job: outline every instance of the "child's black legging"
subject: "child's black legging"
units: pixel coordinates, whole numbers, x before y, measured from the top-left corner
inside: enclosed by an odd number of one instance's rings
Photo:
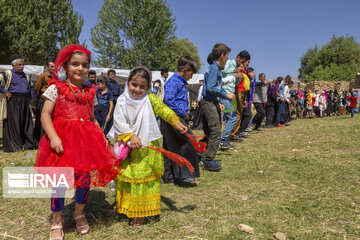
[[[75,176],[75,182],[81,182],[81,185],[79,185],[77,191],[76,189],[75,198],[75,202],[79,204],[84,204],[87,202],[89,190],[91,179],[90,173],[86,172],[82,172],[80,173],[78,172]],[[52,194],[51,201],[51,211],[59,211],[63,210],[64,206],[64,202],[65,198],[59,198],[55,197],[55,195],[56,194]],[[58,187],[60,188],[53,188],[55,191],[57,195],[56,196],[65,196],[65,194],[66,188],[62,187]]]

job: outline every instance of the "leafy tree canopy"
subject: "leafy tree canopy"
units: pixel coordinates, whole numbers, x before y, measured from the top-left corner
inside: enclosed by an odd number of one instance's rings
[[[299,77],[303,78],[304,83],[318,80],[333,81],[349,81],[354,79],[356,73],[360,71],[360,45],[353,36],[347,37],[342,36],[337,38],[338,37],[333,36],[329,43],[325,44],[320,50],[316,44],[314,48],[308,49],[307,53],[301,57],[301,65],[299,69]]]
[[[168,68],[170,72],[171,71],[176,71],[177,69],[177,65],[178,61],[181,56],[187,55],[193,58],[197,65],[199,70],[202,64],[198,52],[198,51],[197,47],[189,40],[187,38],[181,39],[175,38],[173,39],[167,44],[165,49],[161,52],[160,56],[159,56],[163,63],[162,64],[163,66]]]
[[[83,23],[83,19],[78,13],[73,11],[73,6],[71,0],[14,0],[8,1],[4,0],[0,0],[0,34],[1,38],[0,45],[0,64],[9,64],[9,56],[15,53],[19,53],[24,59],[26,64],[30,64],[41,65],[45,64],[47,60],[55,58],[60,48],[68,44],[75,43],[79,43],[78,39],[82,29]]]
[[[105,0],[101,9],[98,14],[98,21],[91,31],[91,42],[93,43],[97,56],[93,62],[96,65],[100,67],[122,68],[129,69],[138,65],[144,65],[154,70],[158,70],[162,67],[168,67],[171,71],[176,70],[177,60],[183,55],[190,55],[200,64],[200,58],[197,52],[197,48],[187,39],[179,39],[175,38],[175,19],[165,0]]]

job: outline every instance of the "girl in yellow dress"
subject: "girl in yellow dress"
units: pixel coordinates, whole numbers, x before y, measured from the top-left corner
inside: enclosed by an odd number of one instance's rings
[[[159,215],[161,211],[160,206],[161,195],[160,190],[160,180],[164,170],[163,157],[161,153],[145,147],[150,146],[160,147],[158,140],[162,137],[156,119],[155,115],[159,116],[167,122],[175,127],[180,133],[185,134],[188,130],[180,121],[176,114],[169,108],[158,98],[153,94],[149,94],[151,79],[151,72],[145,67],[136,67],[131,71],[123,94],[118,98],[114,113],[114,124],[108,135],[109,138],[116,138],[118,142],[125,143],[131,147],[131,151],[121,165],[122,169],[120,174],[116,176],[116,193],[117,213],[124,214],[133,219],[131,225],[139,225],[143,224],[145,217]]]

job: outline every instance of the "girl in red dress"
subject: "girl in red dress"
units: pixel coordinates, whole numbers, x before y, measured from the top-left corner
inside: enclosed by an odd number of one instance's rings
[[[72,44],[63,48],[57,57],[55,63],[55,70],[50,84],[52,84],[43,94],[45,101],[41,117],[42,125],[46,133],[40,141],[35,167],[73,167],[75,175],[75,205],[74,218],[76,222],[76,229],[78,233],[85,234],[89,232],[89,226],[83,212],[84,207],[87,200],[90,186],[104,186],[113,179],[117,172],[115,168],[119,163],[113,154],[109,144],[105,137],[101,128],[99,127],[94,119],[93,110],[95,89],[91,87],[87,87],[83,85],[83,79],[88,75],[91,51],[80,45]],[[51,209],[53,212],[53,223],[50,234],[50,239],[63,239],[64,235],[62,229],[62,210],[64,207],[64,198],[52,196],[51,201]]]

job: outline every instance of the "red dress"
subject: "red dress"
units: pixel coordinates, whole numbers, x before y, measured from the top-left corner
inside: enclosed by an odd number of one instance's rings
[[[350,104],[350,108],[355,108],[356,106],[356,98],[353,96],[348,97],[346,98],[349,99],[351,101]]]
[[[53,125],[58,135],[62,142],[64,153],[58,155],[50,146],[50,141],[46,133],[40,141],[35,167],[73,167],[75,174],[84,172],[91,174],[91,186],[105,186],[109,181],[113,180],[118,173],[115,167],[120,164],[112,152],[111,146],[105,137],[103,131],[98,125],[91,121],[93,118],[93,109],[95,90],[91,87],[87,87],[82,89],[72,86],[73,90],[77,94],[76,98],[70,87],[66,81],[54,81],[58,92],[58,96],[53,113]],[[75,187],[82,184],[75,182]]]

